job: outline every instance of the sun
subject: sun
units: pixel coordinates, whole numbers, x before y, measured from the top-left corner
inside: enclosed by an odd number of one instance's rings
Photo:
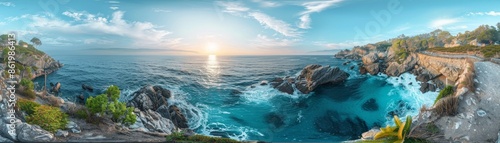
[[[206,49],[209,55],[210,54],[215,54],[217,52],[218,48],[219,48],[217,43],[211,42],[207,44]]]

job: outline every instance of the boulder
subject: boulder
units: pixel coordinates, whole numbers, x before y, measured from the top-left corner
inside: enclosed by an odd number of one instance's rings
[[[66,137],[70,134],[69,133],[68,131],[61,130],[57,130],[55,135],[58,137]]]
[[[55,93],[59,93],[60,88],[61,86],[60,82],[58,82],[52,87],[51,92]]]
[[[132,100],[128,101],[127,106],[132,106],[137,108],[141,110],[142,111],[151,110],[156,111],[160,106],[164,105],[168,105],[167,100],[167,99],[171,97],[171,93],[169,90],[165,89],[160,86],[146,86],[132,94]]]
[[[379,63],[373,63],[369,65],[365,65],[364,67],[368,73],[373,74],[371,75],[375,75],[379,73],[379,69],[380,69]]]
[[[359,70],[360,74],[364,75],[364,74],[368,73],[367,69],[364,67],[359,67]]]
[[[163,117],[157,112],[156,112],[149,109],[145,111],[136,110],[134,111],[137,118],[137,122],[132,125],[128,127],[131,129],[142,130],[142,131],[151,132],[159,132],[163,133],[170,134],[175,130],[175,126],[170,119],[165,118]]]
[[[82,89],[85,90],[92,92],[93,92],[93,87],[89,85],[83,84],[82,85]]]
[[[365,140],[373,140],[375,135],[379,132],[380,132],[380,130],[375,128],[368,131],[363,133],[362,134],[362,138],[360,139]]]
[[[417,55],[412,53],[406,59],[400,63],[396,62],[397,61],[389,62],[388,66],[385,71],[386,74],[390,76],[398,76],[405,72],[409,71],[414,68],[418,61],[418,59]]]
[[[170,119],[177,128],[188,128],[188,122],[186,118],[178,107],[174,105],[173,105],[169,107],[169,111],[171,119],[170,117]]]
[[[17,139],[21,142],[49,142],[53,140],[54,139],[54,135],[51,133],[47,131],[36,125],[31,125],[26,123],[22,123],[16,126]]]
[[[0,142],[3,143],[13,143],[13,141],[9,139],[5,138],[1,136],[0,137]]]
[[[336,67],[325,66],[317,65],[307,65],[302,71],[300,75],[296,78],[295,85],[302,93],[307,94],[312,91],[317,87],[324,84],[337,83],[343,82],[345,80],[349,77],[349,74],[341,70],[340,68]]]
[[[260,85],[263,86],[268,85],[268,81],[264,80],[260,82]]]
[[[281,82],[285,81],[281,78],[277,78],[273,79],[270,83],[270,85],[274,88],[275,88],[281,84],[283,83]]]
[[[293,84],[287,81],[283,82],[275,88],[282,92],[288,93],[289,94],[293,94],[294,90],[293,86],[291,85]]]
[[[378,55],[375,53],[371,53],[369,54],[368,54],[362,57],[363,64],[368,65],[374,63],[378,61]]]

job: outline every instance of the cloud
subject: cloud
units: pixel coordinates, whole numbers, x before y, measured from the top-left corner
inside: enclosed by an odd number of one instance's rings
[[[164,9],[154,8],[153,11],[156,12],[160,12],[167,13],[171,12],[171,11]]]
[[[29,14],[24,14],[24,15],[12,17],[8,17],[4,19],[11,22],[13,21],[16,21],[20,19],[26,18],[27,17],[31,15]]]
[[[478,15],[481,16],[485,15],[490,16],[500,16],[500,12],[492,11],[488,11],[490,12],[471,12],[468,14],[466,15],[470,16],[474,16]]]
[[[224,8],[222,11],[222,12],[229,13],[235,15],[240,15],[243,13],[241,12],[246,12],[250,10],[250,9],[246,7],[242,4],[238,2],[225,2],[219,1],[215,3]]]
[[[257,37],[253,42],[254,43],[256,47],[263,48],[275,48],[290,47],[294,45],[299,40],[293,40],[277,38],[271,38],[264,35],[258,34]]]
[[[113,6],[109,8],[113,10],[118,10],[119,8],[120,7]]]
[[[444,26],[452,24],[459,22],[459,20],[457,19],[440,19],[432,21],[430,27],[436,29],[443,29],[443,25]]]
[[[5,22],[0,22],[0,26],[2,26],[6,24]]]
[[[133,45],[128,46],[155,47],[174,47],[183,39],[177,38],[171,38],[167,36],[172,33],[168,31],[159,29],[156,26],[149,22],[142,22],[134,21],[130,22],[123,19],[125,12],[121,11],[116,11],[112,14],[111,19],[109,19],[84,12],[72,12],[66,11],[62,14],[76,20],[72,22],[67,22],[56,18],[36,15],[30,17],[33,21],[29,26],[48,33],[69,34],[75,35],[73,34],[92,36],[116,36],[128,39]],[[93,42],[87,41],[87,44]]]
[[[281,5],[282,4],[280,4],[276,2],[263,0],[252,0],[252,1],[260,4],[260,6],[265,7],[277,7]]]
[[[83,40],[83,43],[86,44],[101,44],[103,45],[112,44],[115,42],[111,40],[99,39],[91,38],[93,39],[87,39]]]
[[[300,18],[300,22],[298,27],[303,29],[307,29],[311,28],[310,25],[311,21],[310,16],[311,13],[317,13],[322,11],[343,1],[344,0],[329,0],[327,1],[316,1],[303,3],[302,6],[304,6],[306,10],[300,13],[299,15],[301,15]]]
[[[15,7],[15,4],[11,2],[0,2],[0,6],[1,5],[9,7]]]
[[[277,32],[285,36],[290,37],[297,37],[301,34],[297,31],[297,29],[291,27],[290,24],[287,23],[283,21],[279,20],[276,19],[263,13],[257,12],[256,12],[249,13],[249,17],[250,16],[257,20],[260,24]]]
[[[115,4],[121,3],[118,1],[108,1],[108,3]]]

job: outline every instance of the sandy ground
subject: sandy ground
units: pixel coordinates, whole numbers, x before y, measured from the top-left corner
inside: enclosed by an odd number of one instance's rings
[[[500,65],[489,62],[476,62],[475,65],[476,76],[475,81],[476,93],[468,93],[460,99],[458,115],[451,117],[442,117],[436,121],[437,125],[442,129],[444,129],[444,138],[450,141],[457,142],[498,142],[499,137],[500,125]]]

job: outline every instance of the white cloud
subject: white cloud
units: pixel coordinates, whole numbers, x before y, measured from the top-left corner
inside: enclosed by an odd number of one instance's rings
[[[15,7],[15,4],[11,2],[0,2],[0,6],[1,5],[9,7]]]
[[[110,20],[103,17],[98,17],[94,15],[83,12],[76,13],[74,12],[64,12],[63,14],[78,21],[79,22],[67,22],[53,17],[35,16],[30,17],[33,21],[30,26],[43,31],[50,31],[46,33],[53,33],[57,32],[65,34],[71,34],[94,35],[102,36],[105,35],[122,37],[131,39],[130,41],[136,45],[132,46],[142,46],[167,47],[174,47],[173,43],[178,43],[183,39],[175,38],[174,39],[167,37],[171,32],[159,29],[156,26],[149,22],[136,22],[138,21],[129,22],[123,19],[124,12],[120,11],[115,11],[112,15]]]
[[[431,25],[430,26],[431,28],[438,29],[443,29],[444,26],[452,24],[459,22],[459,20],[457,19],[440,19],[432,21]]]
[[[166,13],[171,12],[171,11],[164,9],[154,8],[153,11],[156,12],[162,12]]]
[[[307,29],[311,28],[310,25],[311,21],[310,16],[311,13],[320,12],[327,8],[332,6],[343,1],[344,0],[330,0],[326,1],[316,1],[303,3],[302,6],[304,6],[306,10],[300,13],[299,15],[301,15],[300,20],[299,26],[298,27],[303,29]]]
[[[11,21],[16,21],[20,19],[26,18],[27,17],[31,15],[29,14],[24,14],[24,15],[13,17],[9,17],[5,18],[5,20],[9,21],[13,22]]]
[[[250,10],[250,9],[246,7],[242,4],[238,2],[225,2],[219,1],[215,4],[217,4],[225,9],[221,11],[224,12],[229,13],[235,15],[240,15],[243,13],[241,12],[246,12]]]
[[[281,5],[282,4],[280,4],[276,2],[264,0],[251,0],[254,2],[258,3],[263,7],[277,7]]]
[[[248,15],[256,19],[262,25],[268,28],[272,29],[281,34],[288,37],[297,37],[301,34],[297,31],[297,29],[291,27],[290,24],[287,23],[283,21],[279,20],[276,19],[263,13],[257,12],[248,13],[250,14]]]
[[[490,12],[471,12],[466,15],[470,16],[474,16],[478,15],[481,16],[485,15],[490,16],[500,16],[500,12],[492,11],[488,11]]]
[[[290,47],[294,45],[298,40],[293,40],[277,38],[271,38],[264,35],[258,34],[257,37],[253,42],[254,43],[256,47],[263,48],[275,48]]]
[[[85,44],[101,44],[105,45],[114,43],[115,42],[111,40],[99,39],[92,38],[90,39],[86,39],[82,42]]]
[[[0,22],[0,26],[2,26],[6,24],[5,22]]]
[[[118,1],[108,1],[108,3],[115,4],[121,3]]]
[[[118,10],[119,8],[120,7],[113,6],[109,8],[113,10]]]

